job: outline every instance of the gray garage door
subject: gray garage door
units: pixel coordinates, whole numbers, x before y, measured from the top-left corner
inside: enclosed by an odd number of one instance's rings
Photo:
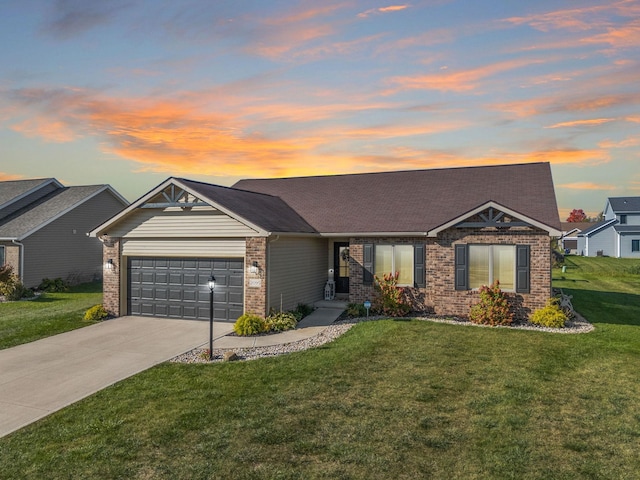
[[[243,312],[244,271],[242,259],[171,258],[151,257],[130,257],[128,261],[128,310],[130,315],[209,320],[209,290],[207,283],[212,272],[216,279],[216,286],[214,290],[214,320],[225,321],[235,321]]]

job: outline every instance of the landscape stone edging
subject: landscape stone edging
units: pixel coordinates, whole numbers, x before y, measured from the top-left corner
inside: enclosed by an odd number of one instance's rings
[[[319,334],[304,340],[278,345],[263,347],[213,349],[213,360],[209,361],[206,348],[197,348],[171,359],[171,363],[215,363],[224,361],[225,352],[234,352],[240,360],[250,360],[277,356],[318,347],[334,340],[343,334],[356,324],[361,322],[388,319],[385,315],[366,318],[356,318],[337,321],[327,327]],[[589,333],[594,330],[594,326],[583,317],[576,313],[573,321],[569,322],[568,326],[563,328],[556,328],[542,327],[531,324],[508,326],[495,326],[475,324],[463,319],[426,317],[410,317],[413,319],[464,326],[491,328],[516,329],[550,333],[571,334]]]

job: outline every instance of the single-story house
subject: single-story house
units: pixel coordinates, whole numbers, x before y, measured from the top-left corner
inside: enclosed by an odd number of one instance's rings
[[[169,178],[90,233],[104,242],[104,305],[113,314],[209,319],[209,292],[207,281],[212,274],[217,282],[214,292],[214,319],[232,321],[245,311],[265,315],[272,309],[285,310],[324,299],[325,294],[358,303],[375,298],[374,277],[399,271],[399,285],[405,286],[416,308],[444,315],[465,315],[479,299],[478,288],[499,279],[503,289],[511,295],[521,317],[544,305],[551,294],[551,237],[559,237],[561,232],[551,172],[549,163],[285,178],[241,180],[230,188],[179,178]]]
[[[578,254],[578,236],[582,231],[594,226],[594,222],[562,222],[561,225],[562,229],[561,246],[563,252],[570,254]]]
[[[108,219],[128,205],[127,201],[109,185],[73,186],[67,188],[54,178],[0,181],[0,266],[9,264],[26,287],[37,287],[44,278],[59,278],[74,283],[102,278],[102,243],[86,234],[93,228]]]
[[[603,214],[604,219],[578,234],[577,250],[580,255],[589,256],[608,256],[620,258],[640,258],[640,197],[609,197],[606,203]]]

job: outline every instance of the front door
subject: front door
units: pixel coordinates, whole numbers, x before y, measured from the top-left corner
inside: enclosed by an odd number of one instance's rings
[[[334,242],[334,276],[336,292],[338,294],[349,294],[349,243],[345,242]]]

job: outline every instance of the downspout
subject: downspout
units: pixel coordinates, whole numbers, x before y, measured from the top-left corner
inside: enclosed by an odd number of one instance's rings
[[[16,239],[12,239],[12,243],[18,246],[19,248],[19,264],[20,262],[19,271],[19,278],[21,283],[24,283],[24,252],[25,246],[17,240]]]

